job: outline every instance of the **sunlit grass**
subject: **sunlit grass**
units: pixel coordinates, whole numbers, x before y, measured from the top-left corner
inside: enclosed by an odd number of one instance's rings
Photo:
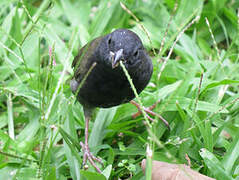
[[[145,179],[139,163],[147,156],[153,159],[173,163],[188,163],[186,156],[190,159],[192,168],[208,176],[218,179],[234,179],[238,178],[239,137],[238,127],[239,93],[239,73],[238,56],[239,34],[238,11],[239,5],[238,1],[205,1],[197,0],[191,1],[183,0],[179,1],[176,11],[174,1],[169,0],[159,1],[121,1],[102,1],[38,0],[30,1],[26,0],[16,1],[1,0],[0,5],[0,136],[0,179],[65,179],[69,178],[78,179],[109,179],[126,178]],[[89,145],[93,153],[100,157],[105,165],[102,167],[103,175],[98,175],[90,165],[88,171],[81,170],[82,158],[82,151],[79,144],[84,138],[84,118],[82,108],[70,91],[69,80],[72,74],[71,63],[80,48],[95,37],[109,33],[116,28],[127,28],[132,30],[140,36],[147,50],[153,59],[154,71],[151,81],[147,88],[139,95],[144,106],[149,106],[160,99],[159,103],[154,110],[166,119],[170,125],[170,132],[158,118],[146,128],[143,116],[132,119],[132,114],[138,110],[130,104],[126,104],[108,109],[98,109],[94,116],[94,121],[90,122],[90,131]],[[162,49],[161,41],[165,39]]]

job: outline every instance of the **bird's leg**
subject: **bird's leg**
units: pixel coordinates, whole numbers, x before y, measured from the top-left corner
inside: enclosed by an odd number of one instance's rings
[[[148,114],[152,115],[153,116],[157,116],[167,127],[168,128],[169,128],[169,124],[161,115],[156,113],[152,111],[160,101],[159,99],[157,102],[148,108],[143,107],[144,111],[146,112],[146,116],[149,120],[153,122],[155,120],[151,118]],[[142,112],[140,108],[140,105],[134,101],[132,100],[129,102],[134,105],[138,110],[138,112],[132,115],[133,120],[134,119],[140,115],[142,114]]]
[[[84,154],[83,157],[83,166],[85,166],[88,159],[90,163],[97,171],[97,172],[101,173],[101,170],[97,166],[94,161],[96,161],[102,164],[102,163],[100,159],[95,157],[90,151],[88,143],[88,139],[89,131],[88,133],[89,128],[89,124],[90,118],[89,116],[86,116],[85,123],[85,144],[81,142],[80,143],[80,144],[83,149]]]

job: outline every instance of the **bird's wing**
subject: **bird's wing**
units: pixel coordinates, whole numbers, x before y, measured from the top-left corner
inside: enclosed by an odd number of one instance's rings
[[[74,76],[77,80],[81,81],[88,71],[91,66],[96,60],[96,59],[91,58],[92,56],[95,52],[99,44],[102,37],[98,37],[90,42],[80,49],[78,54],[74,59],[72,63],[72,67],[74,68]]]

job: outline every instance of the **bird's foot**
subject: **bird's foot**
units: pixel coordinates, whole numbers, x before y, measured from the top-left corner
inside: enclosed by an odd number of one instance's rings
[[[153,116],[155,116],[159,118],[167,127],[169,129],[170,129],[169,124],[161,115],[156,113],[152,111],[156,106],[159,102],[160,104],[160,100],[158,100],[158,101],[149,107],[148,108],[144,107],[143,108],[146,113],[146,117],[151,121],[154,122],[154,119],[149,116],[149,114]],[[137,111],[136,113],[132,115],[133,120],[134,119],[141,115],[142,113],[141,108],[140,110],[140,105],[134,101],[133,100],[129,102],[134,105],[138,109],[138,113]]]
[[[95,168],[97,172],[101,173],[101,171],[97,165],[96,166],[95,161],[101,164],[102,165],[103,165],[102,161],[98,158],[96,157],[91,153],[89,148],[87,144],[86,146],[83,142],[80,142],[80,144],[84,152],[83,157],[83,162],[82,166],[86,169],[87,169],[86,167],[86,163],[88,159],[90,163],[94,168]]]

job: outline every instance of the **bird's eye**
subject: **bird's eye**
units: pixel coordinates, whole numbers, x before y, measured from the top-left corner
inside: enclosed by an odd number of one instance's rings
[[[110,37],[108,40],[108,44],[110,45],[112,40],[111,39]]]
[[[138,50],[134,52],[133,56],[136,57],[138,56]]]

